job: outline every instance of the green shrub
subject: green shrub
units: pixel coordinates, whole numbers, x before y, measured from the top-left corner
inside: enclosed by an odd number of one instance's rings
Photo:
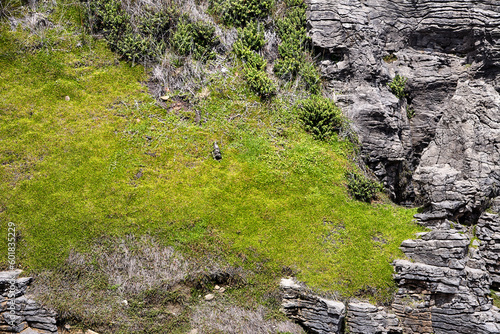
[[[237,29],[238,33],[238,40],[243,46],[255,51],[259,50],[264,46],[265,42],[264,31],[261,25],[256,21],[250,21],[245,27]]]
[[[293,79],[299,70],[301,63],[299,59],[293,58],[282,58],[276,60],[274,67],[274,71],[278,77],[284,80],[288,81]]]
[[[158,12],[150,8],[141,8],[139,12],[132,16],[123,8],[120,0],[95,0],[90,2],[87,12],[89,25],[94,33],[103,33],[112,50],[116,51],[127,60],[132,61],[146,61],[159,59],[165,50],[167,41],[178,17],[178,11],[172,7],[166,7]]]
[[[299,74],[301,81],[307,90],[314,94],[318,94],[321,90],[319,73],[311,62],[306,60],[306,56],[310,48],[310,40],[307,35],[306,22],[306,11],[307,7],[303,0],[285,0],[287,6],[286,15],[281,19],[277,20],[276,26],[277,32],[282,42],[278,47],[279,59],[275,62],[274,71],[278,77],[284,80],[291,80]]]
[[[366,202],[371,202],[375,197],[377,193],[383,189],[381,184],[368,178],[363,175],[353,172],[346,172],[345,176],[347,180],[347,185],[349,194],[358,200]]]
[[[415,115],[415,110],[412,108],[408,106],[407,105],[406,110],[408,119],[412,119]]]
[[[397,74],[393,80],[389,83],[387,85],[391,91],[394,95],[401,99],[405,97],[406,96],[405,89],[407,78],[404,77]]]
[[[88,15],[89,19],[90,27],[94,32],[103,32],[105,37],[112,47],[116,45],[116,43],[127,31],[131,31],[132,29],[130,22],[130,15],[124,11],[119,0],[97,0],[90,2]]]
[[[299,74],[301,78],[301,81],[305,84],[305,88],[313,94],[319,94],[321,90],[321,86],[320,75],[314,64],[310,63],[304,63],[301,67]]]
[[[134,62],[143,59],[150,54],[149,45],[148,41],[141,36],[130,32],[117,41],[116,47],[116,51],[122,55],[125,59]]]
[[[218,19],[219,17],[224,24],[232,26],[243,26],[252,20],[263,18],[269,15],[270,11],[273,6],[274,2],[273,0],[209,0],[209,12]]]
[[[158,12],[153,12],[153,10],[148,10],[139,16],[138,28],[139,32],[143,35],[148,36],[157,41],[167,40],[171,36],[171,31],[178,17],[178,13],[177,10],[171,7],[167,7],[165,10]]]
[[[216,54],[213,49],[218,42],[217,38],[215,35],[215,28],[212,26],[201,21],[192,22],[185,16],[178,22],[177,29],[173,35],[172,40],[172,45],[179,54],[186,56],[192,54],[195,59],[202,60],[215,58]]]
[[[238,28],[238,39],[233,45],[233,51],[236,55],[239,58],[245,62],[245,66],[244,71],[246,80],[251,89],[258,95],[263,98],[267,98],[276,93],[276,87],[273,81],[268,76],[265,70],[267,66],[267,61],[260,55],[256,51],[261,49],[265,42],[264,34],[259,25],[256,21],[251,21],[243,28]]]
[[[332,100],[320,96],[314,95],[308,99],[299,101],[295,107],[299,118],[307,132],[311,133],[316,139],[323,140],[330,137],[341,129],[345,122],[344,117],[341,111]]]
[[[267,65],[267,61],[261,56],[255,52],[245,47],[240,48],[236,54],[237,54],[239,58],[245,61],[247,67],[251,67],[260,71],[266,70],[265,69]]]
[[[258,69],[251,66],[245,66],[245,77],[251,89],[258,95],[263,98],[267,98],[275,94],[276,90],[276,87],[274,83],[267,75],[264,71]]]
[[[305,17],[306,6],[302,3],[301,5],[295,6],[287,9],[287,15],[283,18],[277,21],[277,31],[281,41],[280,45],[278,47],[279,59],[276,61],[274,69],[276,74],[281,78],[287,80],[291,80],[299,72],[301,65],[305,63],[305,58],[304,53],[308,39],[306,31],[306,15]]]

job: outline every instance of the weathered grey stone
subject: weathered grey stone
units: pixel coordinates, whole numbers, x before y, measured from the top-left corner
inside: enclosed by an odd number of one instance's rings
[[[402,251],[411,259],[417,261],[430,265],[448,267],[454,269],[465,269],[465,256],[467,252],[470,241],[468,237],[453,230],[434,230],[422,236],[422,239],[412,240],[404,240],[401,246]]]
[[[322,298],[309,293],[292,279],[282,279],[281,284],[284,294],[282,306],[286,315],[290,318],[296,321],[309,332],[317,334],[343,333],[344,320],[345,316],[345,307],[343,303]]]
[[[356,334],[385,334],[390,333],[394,334],[399,333],[403,333],[403,328],[399,327],[399,320],[395,314],[389,313],[385,310],[368,303],[356,302],[352,302],[348,304],[347,315],[347,326],[349,329],[349,333]]]
[[[456,208],[443,209],[439,214],[443,218],[463,216],[480,208],[498,183],[497,170],[492,164],[498,152],[494,138],[498,138],[496,125],[498,120],[498,92],[500,88],[500,14],[495,0],[476,1],[462,0],[449,1],[441,0],[382,0],[372,1],[350,0],[310,0],[308,15],[309,33],[315,46],[322,51],[325,58],[321,63],[321,70],[335,92],[334,98],[346,111],[360,137],[364,159],[391,192],[397,202],[412,202],[415,195],[411,175],[417,170],[417,195],[422,204],[438,203],[446,201],[459,203]],[[397,73],[408,78],[406,98],[398,99],[390,93],[386,85]],[[437,169],[432,169],[432,159],[443,159]],[[415,111],[415,116],[409,120],[406,111],[407,106]],[[458,161],[448,162],[450,155]]]
[[[461,204],[451,208],[446,208],[449,217],[471,222],[475,222],[488,203],[490,198],[496,196],[497,188],[500,183],[500,166],[498,162],[500,158],[500,95],[491,84],[477,80],[475,81],[459,81],[454,95],[443,107],[452,112],[443,114],[433,140],[424,151],[419,165],[414,173],[415,188],[417,195],[421,196],[426,203],[432,202],[439,203],[455,202]]]
[[[473,248],[467,249],[470,239],[466,234],[458,233],[454,230],[435,230],[421,235],[421,240],[407,240],[403,242],[401,248],[409,257],[418,262],[413,262],[405,260],[395,260],[394,265],[396,273],[395,278],[399,288],[392,306],[394,311],[399,318],[406,333],[414,334],[475,333],[499,333],[500,327],[500,314],[497,309],[493,307],[489,297],[492,280],[479,250]],[[449,248],[449,253],[439,250],[443,248]]]
[[[28,322],[30,327],[38,329],[46,330],[48,331],[57,333],[57,326],[54,324],[43,322]]]
[[[22,271],[18,270],[9,272],[0,272],[0,294],[7,295],[14,281],[15,291],[14,306],[15,314],[12,322],[11,317],[9,299],[5,297],[1,305],[0,318],[0,331],[7,333],[18,333],[22,331],[26,332],[30,327],[37,328],[37,333],[57,333],[56,318],[56,312],[49,310],[43,308],[33,300],[28,298],[25,293],[29,285],[33,281],[31,277],[17,278]]]
[[[500,288],[500,214],[483,213],[480,218],[476,227],[476,236],[481,241],[479,247],[480,253],[485,262],[486,269],[491,275],[493,288]]]

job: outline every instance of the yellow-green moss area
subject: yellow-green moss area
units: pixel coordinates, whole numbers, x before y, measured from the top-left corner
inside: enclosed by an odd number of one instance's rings
[[[192,256],[212,252],[234,264],[257,270],[256,266],[263,265],[273,273],[269,279],[279,279],[285,266],[295,270],[299,279],[320,290],[339,291],[347,296],[367,292],[385,298],[393,287],[391,260],[403,256],[398,247],[402,240],[412,237],[420,229],[410,221],[415,211],[381,203],[371,205],[353,200],[346,193],[344,171],[352,168],[350,144],[335,137],[328,142],[316,141],[299,127],[288,101],[284,96],[263,102],[248,89],[237,66],[226,74],[214,74],[210,85],[200,93],[196,107],[201,114],[201,125],[194,122],[195,112],[182,102],[168,101],[169,109],[161,109],[148,94],[144,82],[147,78],[146,69],[119,61],[100,40],[81,45],[81,36],[71,34],[58,37],[57,44],[22,50],[26,32],[13,32],[3,27],[0,31],[0,235],[7,237],[7,222],[14,222],[18,233],[17,260],[20,267],[35,271],[60,265],[71,250],[86,251],[98,237],[148,233]],[[212,143],[218,140],[224,159],[218,163],[211,157]],[[6,268],[7,252],[5,243],[0,243],[0,263]]]

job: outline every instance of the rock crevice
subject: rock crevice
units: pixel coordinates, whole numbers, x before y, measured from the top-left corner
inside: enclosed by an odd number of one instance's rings
[[[316,49],[326,55],[320,66],[323,76],[327,78],[337,103],[342,106],[351,120],[362,144],[362,154],[366,163],[386,186],[392,197],[397,203],[410,204],[416,202],[432,210],[440,211],[439,203],[445,201],[459,201],[458,211],[446,209],[447,217],[477,221],[488,199],[497,195],[494,191],[500,182],[497,164],[500,149],[498,142],[500,74],[500,10],[495,0],[476,1],[464,0],[445,1],[423,0],[382,0],[372,1],[350,0],[309,0],[308,20],[310,36]],[[397,74],[408,78],[405,98],[399,99],[392,94],[387,85]]]

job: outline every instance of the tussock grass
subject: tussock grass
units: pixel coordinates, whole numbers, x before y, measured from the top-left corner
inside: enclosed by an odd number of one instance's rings
[[[0,30],[0,232],[6,236],[6,222],[15,222],[18,234],[18,264],[29,272],[58,271],[73,254],[92,254],[100,240],[146,235],[154,237],[164,247],[172,247],[186,259],[214,257],[250,275],[244,279],[245,288],[229,291],[238,304],[256,308],[277,285],[280,277],[292,273],[313,288],[325,292],[337,291],[342,297],[363,296],[387,302],[393,289],[391,260],[402,256],[398,246],[420,229],[410,221],[415,211],[394,206],[379,194],[379,201],[370,205],[353,199],[347,194],[345,172],[354,169],[352,145],[334,134],[326,141],[316,141],[302,129],[291,106],[302,97],[291,89],[265,102],[250,91],[243,78],[243,67],[237,64],[226,72],[207,73],[207,85],[196,91],[190,104],[174,96],[159,107],[144,85],[149,73],[142,67],[128,65],[109,52],[102,41],[87,40],[83,44],[78,34],[55,34],[57,27],[47,27],[44,36],[52,36],[44,47],[25,47],[28,31],[12,31],[3,26]],[[102,304],[114,303],[120,282],[110,282],[105,274],[101,286],[91,279],[89,301],[100,291],[109,291],[111,298]],[[223,161],[217,162],[210,157],[214,140],[221,146]],[[6,254],[6,244],[0,244],[0,253]],[[6,267],[6,257],[1,257],[0,264]],[[128,257],[116,257],[118,264]]]

